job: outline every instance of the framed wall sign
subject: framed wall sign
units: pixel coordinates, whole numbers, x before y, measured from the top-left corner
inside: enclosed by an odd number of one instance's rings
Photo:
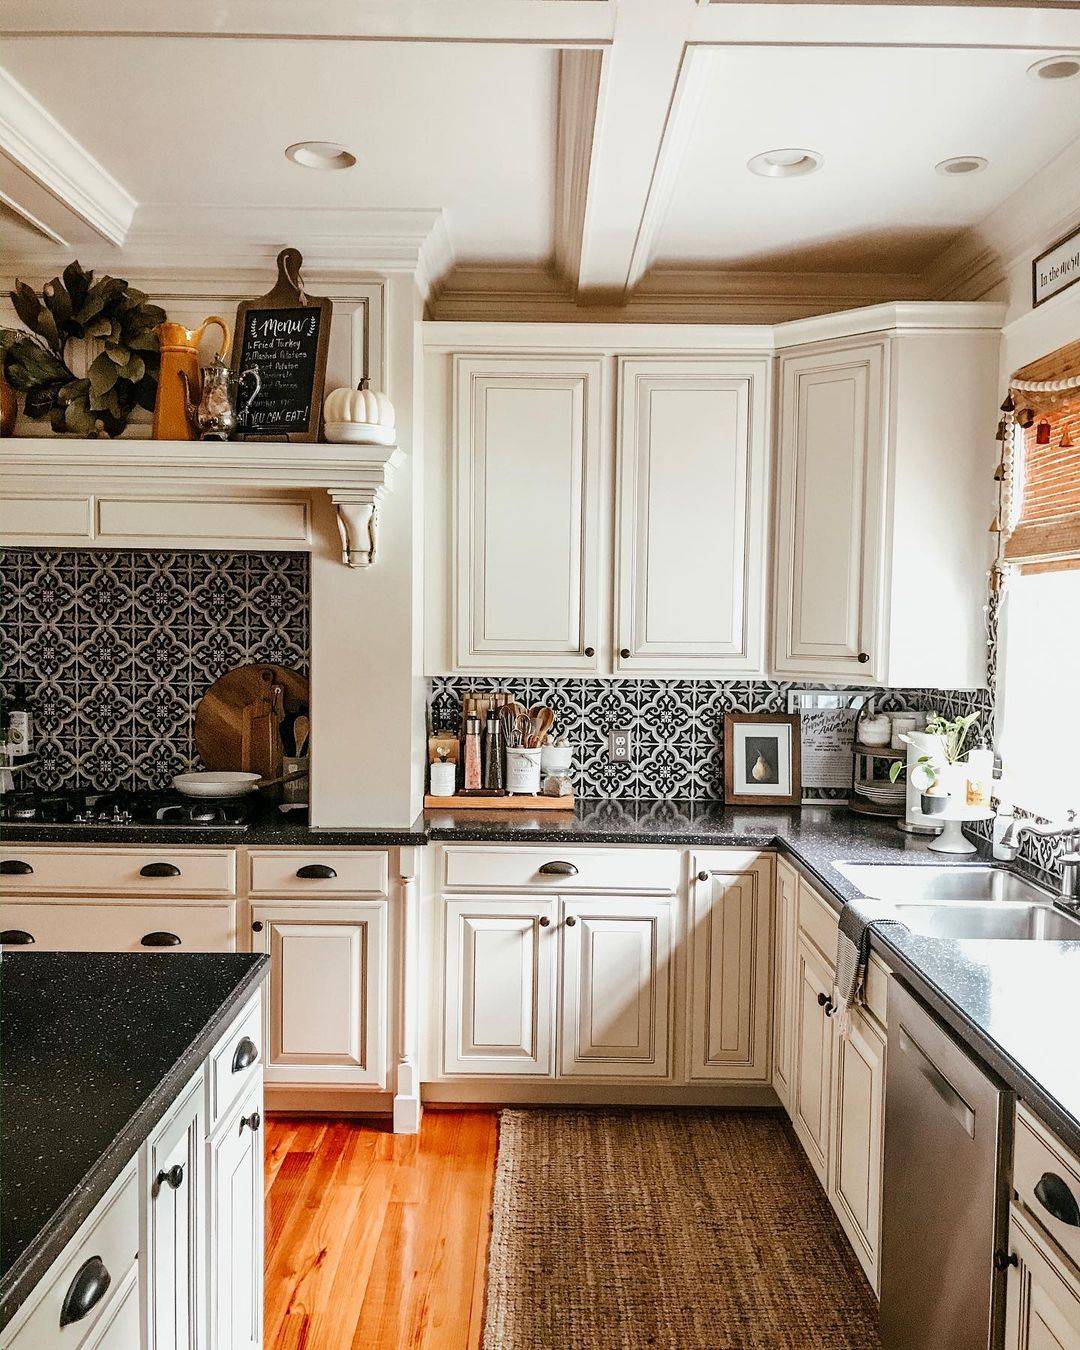
[[[1067,234],[1059,239],[1032,262],[1032,303],[1035,308],[1080,280],[1080,223]]]
[[[726,713],[724,719],[724,799],[726,804],[769,805],[799,805],[801,798],[800,760],[800,723],[798,715],[777,713],[755,714]]]
[[[277,255],[278,278],[273,290],[258,299],[242,302],[238,305],[232,363],[233,376],[254,368],[259,372],[260,390],[243,413],[238,414],[240,440],[315,442],[319,437],[332,308],[331,299],[306,295],[300,272],[302,257],[298,249],[286,248]]]

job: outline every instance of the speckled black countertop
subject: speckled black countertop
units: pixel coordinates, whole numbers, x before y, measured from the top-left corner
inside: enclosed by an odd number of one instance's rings
[[[0,1327],[4,1326],[146,1138],[268,970],[268,957],[251,954],[122,954],[44,953],[5,954],[0,962],[0,1151]]]
[[[0,823],[0,836],[6,846],[12,847],[19,843],[82,844],[88,843],[138,845],[253,847],[339,846],[344,847],[386,847],[425,844],[427,836],[424,818],[420,817],[410,826],[339,828],[313,828],[291,816],[274,811],[261,816],[245,828],[221,827],[202,829],[195,827],[110,825],[106,826],[49,825],[36,822],[23,824],[10,822]]]

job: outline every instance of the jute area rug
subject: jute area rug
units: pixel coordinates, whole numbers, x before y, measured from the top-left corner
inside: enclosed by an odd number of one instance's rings
[[[711,1110],[551,1110],[502,1112],[489,1255],[484,1350],[632,1350],[641,1347],[722,1350],[878,1350],[876,1300],[785,1118],[777,1111]]]

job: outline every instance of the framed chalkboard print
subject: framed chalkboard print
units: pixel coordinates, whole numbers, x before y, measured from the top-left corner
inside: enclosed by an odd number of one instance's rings
[[[319,439],[325,374],[333,302],[327,297],[311,297],[305,291],[301,275],[302,257],[297,248],[285,248],[277,255],[278,279],[273,289],[261,298],[242,302],[238,305],[231,372],[237,377],[246,370],[257,369],[260,382],[259,392],[239,418],[239,440],[314,442]]]
[[[724,719],[724,799],[726,804],[771,805],[799,805],[801,800],[800,761],[800,720],[798,715],[777,713],[759,714],[726,713]]]

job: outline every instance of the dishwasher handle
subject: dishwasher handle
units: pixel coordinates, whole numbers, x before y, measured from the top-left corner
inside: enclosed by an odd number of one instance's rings
[[[969,1136],[975,1138],[975,1112],[947,1078],[911,1035],[907,1028],[901,1025],[898,1038],[901,1051],[910,1055],[919,1071],[941,1099],[951,1113]]]

